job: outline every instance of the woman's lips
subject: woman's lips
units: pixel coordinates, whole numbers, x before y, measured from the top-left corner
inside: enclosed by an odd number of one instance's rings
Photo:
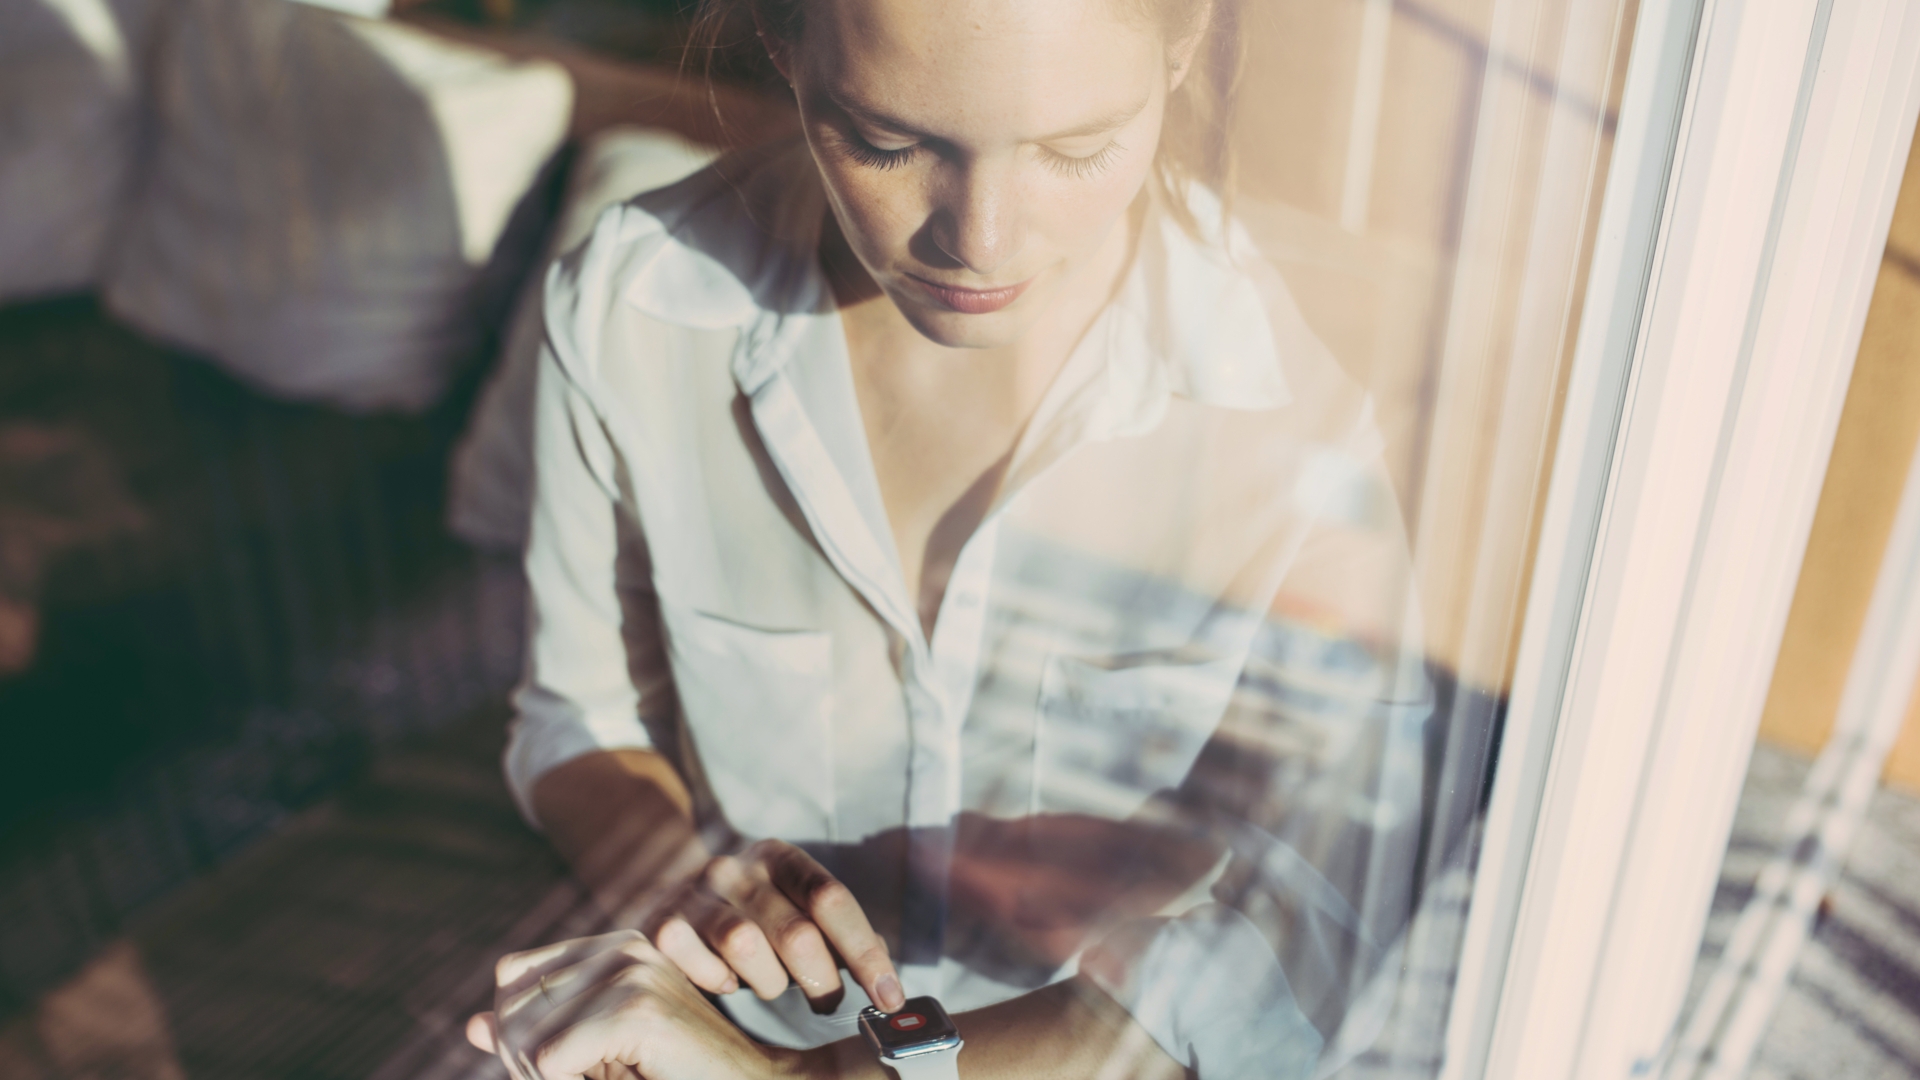
[[[993,289],[969,289],[939,284],[912,274],[907,274],[939,303],[958,313],[969,314],[985,314],[998,311],[1013,303],[1031,284],[1032,278],[1014,285]]]

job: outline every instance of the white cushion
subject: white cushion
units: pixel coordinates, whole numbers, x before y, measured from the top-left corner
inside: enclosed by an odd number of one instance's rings
[[[505,274],[487,269],[511,215],[567,132],[572,84],[560,66],[544,61],[519,62],[402,25],[356,18],[285,0],[173,0],[177,7],[154,64],[156,153],[105,281],[108,305],[121,319],[202,355],[269,393],[360,410],[423,410],[440,397],[461,361],[472,357],[489,332],[487,285]]]
[[[0,301],[95,287],[103,251],[124,203],[139,145],[140,117],[136,89],[156,10],[157,0],[6,0],[0,3],[0,209]]]
[[[535,273],[524,286],[498,362],[481,395],[467,429],[452,458],[448,516],[450,530],[469,543],[491,550],[517,551],[525,544],[532,497],[531,429],[534,382],[543,331],[544,273]],[[550,259],[584,241],[603,208],[679,180],[709,163],[716,154],[669,132],[632,127],[611,128],[584,146],[575,165],[564,207],[550,246]]]
[[[297,0],[314,6],[369,18],[378,18],[387,15],[391,7],[390,0]]]

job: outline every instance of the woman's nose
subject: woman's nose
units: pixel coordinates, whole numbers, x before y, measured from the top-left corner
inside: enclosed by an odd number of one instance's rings
[[[931,223],[932,238],[943,253],[979,276],[990,278],[1007,264],[1020,249],[1023,238],[1012,169],[998,163],[974,162],[953,170]]]

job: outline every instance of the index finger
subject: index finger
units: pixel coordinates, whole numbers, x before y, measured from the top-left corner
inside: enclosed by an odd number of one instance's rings
[[[888,1013],[904,1006],[906,998],[885,942],[873,929],[853,893],[803,850],[783,844],[780,850],[770,856],[766,864],[771,882],[814,922],[875,1005]]]

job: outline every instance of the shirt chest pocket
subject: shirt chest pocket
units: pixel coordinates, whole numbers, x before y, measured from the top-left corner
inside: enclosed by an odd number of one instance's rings
[[[1044,670],[1035,742],[1034,811],[1091,813],[1114,818],[1131,815],[1154,792],[1180,785],[1224,715],[1239,675],[1240,658],[1231,656],[1194,663],[1136,662],[1129,656],[1094,659],[1057,655],[1049,659]]]
[[[748,838],[776,837],[796,841],[834,838],[834,756],[832,752],[833,659],[831,634],[825,631],[761,629],[662,600],[675,687],[700,772],[731,827]]]

